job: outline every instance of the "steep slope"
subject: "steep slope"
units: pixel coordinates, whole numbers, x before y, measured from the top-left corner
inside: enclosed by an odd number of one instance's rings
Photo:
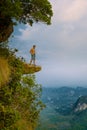
[[[74,116],[71,121],[71,129],[69,130],[86,130],[87,128],[87,96],[81,96],[81,98],[80,96],[74,105],[73,110],[73,114]]]
[[[86,110],[87,110],[87,96],[81,96],[81,98],[80,96],[74,105],[73,110],[75,112],[80,112]]]

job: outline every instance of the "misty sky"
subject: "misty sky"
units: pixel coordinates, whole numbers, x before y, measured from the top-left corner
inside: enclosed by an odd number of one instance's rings
[[[36,76],[38,83],[41,83],[43,87],[44,86],[59,86],[57,87],[64,86],[87,86],[87,0],[50,0],[51,3],[53,8],[54,15],[52,18],[52,25],[48,26],[42,23],[34,24],[31,28],[28,24],[26,25],[22,25],[22,24],[15,27],[14,36],[15,37],[11,39],[11,47],[18,48],[19,50],[18,54],[16,55],[22,56],[25,58],[27,63],[29,63],[30,58],[29,49],[33,46],[31,45],[36,44],[36,48],[37,56],[36,64],[42,66],[42,71],[37,73]]]

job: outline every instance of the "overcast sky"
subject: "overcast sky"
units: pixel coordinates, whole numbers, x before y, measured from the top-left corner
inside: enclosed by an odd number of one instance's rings
[[[50,0],[51,3],[53,8],[54,15],[52,19],[52,24],[49,26],[46,25],[41,23],[35,24],[31,27],[28,25],[20,25],[15,27],[14,36],[15,37],[11,39],[11,47],[14,47],[19,49],[18,55],[23,56],[26,60],[27,63],[29,63],[30,58],[29,49],[33,46],[31,45],[36,44],[36,48],[37,56],[36,64],[42,66],[42,71],[36,74],[36,77],[38,81],[38,83],[41,83],[43,87],[44,86],[50,87],[51,86],[55,87],[56,86],[60,87],[61,86],[87,86],[87,0]]]

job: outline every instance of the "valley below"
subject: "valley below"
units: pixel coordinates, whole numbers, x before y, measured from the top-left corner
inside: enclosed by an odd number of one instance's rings
[[[64,87],[56,88],[58,87],[51,88],[47,87],[49,88],[43,88],[42,93],[42,100],[46,106],[46,108],[42,111],[40,115],[40,119],[38,127],[36,130],[86,130],[87,128],[87,106],[86,108],[87,102],[87,88],[81,87],[72,88],[70,87]]]

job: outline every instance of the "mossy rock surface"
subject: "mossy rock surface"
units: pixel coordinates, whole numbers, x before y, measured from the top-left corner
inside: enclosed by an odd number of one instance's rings
[[[23,74],[31,74],[41,71],[41,66],[35,65],[37,66],[26,64],[24,64],[24,69]]]

